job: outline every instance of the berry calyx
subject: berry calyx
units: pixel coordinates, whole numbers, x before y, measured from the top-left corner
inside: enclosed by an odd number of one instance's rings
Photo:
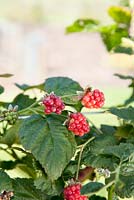
[[[46,115],[47,114],[53,113],[60,114],[61,114],[65,107],[65,105],[60,97],[56,96],[54,93],[50,93],[50,94],[45,96],[42,102],[45,107],[44,111]]]
[[[80,194],[80,190],[82,186],[81,185],[80,183],[75,183],[71,184],[68,186],[64,188],[64,193],[63,191],[64,195],[64,199],[67,200],[88,200],[88,197]]]
[[[105,99],[104,97],[104,93],[100,91],[97,89],[96,89],[92,91],[91,88],[88,88],[85,93],[81,100],[82,105],[87,108],[101,108],[104,104]]]
[[[79,113],[74,113],[70,114],[68,122],[68,130],[72,131],[75,135],[82,136],[90,131],[90,128],[86,118],[83,114],[78,112]]]

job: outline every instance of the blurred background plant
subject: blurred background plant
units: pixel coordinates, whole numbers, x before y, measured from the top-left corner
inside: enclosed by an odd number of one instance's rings
[[[86,31],[89,32],[99,32],[104,43],[106,47],[109,52],[120,53],[124,53],[129,55],[133,55],[134,53],[134,41],[133,43],[134,35],[134,1],[130,0],[129,2],[124,1],[122,2],[121,0],[121,5],[127,2],[126,6],[110,6],[108,9],[108,15],[112,18],[113,22],[112,24],[103,25],[101,22],[93,19],[80,19],[74,22],[74,24],[66,28],[67,32],[67,33],[78,32]]]
[[[79,81],[81,84],[86,85],[90,82],[95,88],[99,85],[105,89],[109,96],[109,91],[115,92],[115,96],[120,91],[120,87],[126,87],[126,84],[112,75],[115,73],[129,74],[133,75],[134,58],[133,55],[133,42],[128,37],[128,31],[131,19],[130,12],[128,7],[123,8],[118,6],[129,6],[128,0],[113,0],[109,1],[105,0],[97,0],[93,1],[89,0],[67,0],[69,1],[57,0],[44,1],[42,0],[28,0],[15,0],[11,1],[7,0],[4,1],[0,1],[0,68],[2,73],[10,73],[15,75],[8,81],[2,80],[4,86],[9,89],[5,96],[0,97],[3,98],[11,98],[15,95],[12,93],[18,93],[18,89],[16,89],[12,83],[17,82],[21,83],[26,82],[32,84],[38,83],[42,81],[47,77],[60,75],[68,76]],[[95,25],[89,28],[93,28],[99,27],[100,36],[98,29],[89,33],[85,32],[82,34],[65,34],[65,28],[78,18],[82,19],[87,18],[97,19],[94,21]],[[118,44],[123,36],[123,42],[128,44],[132,47],[124,47],[114,44]],[[124,99],[125,99],[124,95],[129,93],[129,90],[125,90],[127,91],[122,93]],[[113,51],[121,53],[115,54],[111,54]],[[127,51],[129,55],[123,54],[124,51]],[[102,42],[101,36],[103,39],[104,43]],[[107,43],[106,47],[103,45]]]

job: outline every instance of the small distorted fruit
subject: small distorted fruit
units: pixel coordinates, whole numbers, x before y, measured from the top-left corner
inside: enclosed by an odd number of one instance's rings
[[[105,99],[104,96],[103,92],[99,91],[98,89],[92,90],[90,89],[92,88],[88,88],[85,93],[81,99],[81,102],[84,107],[89,108],[101,108],[104,104]]]
[[[57,114],[61,114],[65,107],[65,106],[61,98],[57,96],[53,93],[49,93],[51,94],[45,96],[42,102],[45,107],[45,111],[44,109],[45,114],[55,113]]]
[[[81,185],[80,183],[75,183],[71,184],[64,188],[64,193],[63,191],[64,195],[64,199],[67,200],[87,200],[88,198],[89,197],[80,194],[80,190],[82,186]]]
[[[74,113],[70,114],[69,119],[67,125],[68,123],[68,130],[72,131],[75,135],[82,136],[90,131],[90,128],[86,118],[82,113],[76,112],[78,113]]]

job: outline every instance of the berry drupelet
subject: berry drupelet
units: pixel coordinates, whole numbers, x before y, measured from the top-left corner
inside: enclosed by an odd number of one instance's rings
[[[90,87],[85,93],[81,100],[82,105],[87,108],[101,108],[104,104],[105,99],[104,96],[103,92],[102,92],[97,89],[96,89],[92,91],[91,91]]]
[[[72,131],[75,135],[82,136],[90,131],[90,128],[86,118],[82,113],[76,112],[78,113],[74,113],[70,114],[68,122],[68,130]]]
[[[50,114],[52,113],[61,114],[65,107],[65,105],[60,97],[56,96],[54,93],[50,93],[50,94],[45,96],[42,102],[45,107],[45,111],[44,109],[45,114]]]

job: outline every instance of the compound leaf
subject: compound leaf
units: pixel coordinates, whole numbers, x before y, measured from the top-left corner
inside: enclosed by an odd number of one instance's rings
[[[58,116],[54,114],[55,115],[50,115],[45,118],[44,118],[39,115],[34,115],[32,116],[28,119],[24,120],[20,130],[20,139],[22,143],[27,150],[30,150],[37,160],[39,161],[51,180],[56,180],[61,174],[65,167],[68,163],[74,154],[76,147],[76,145],[74,137],[72,133],[68,131],[66,127],[63,124],[64,120],[65,120],[62,116]]]

